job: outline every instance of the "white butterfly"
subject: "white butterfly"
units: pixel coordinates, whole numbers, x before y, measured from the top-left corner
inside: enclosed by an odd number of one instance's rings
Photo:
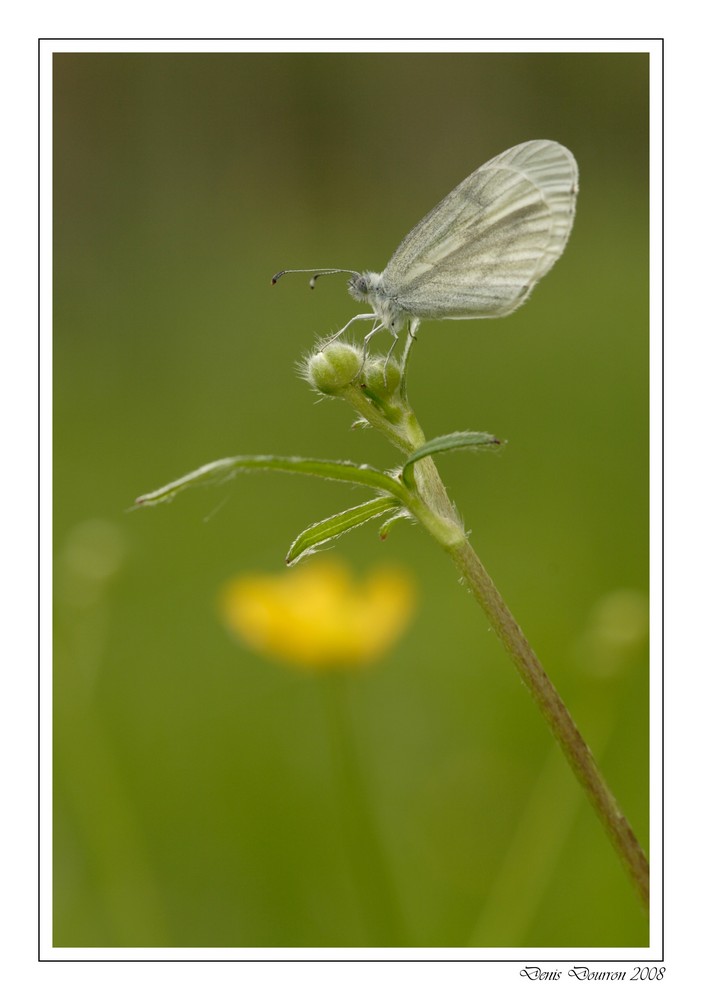
[[[395,340],[406,323],[412,338],[422,319],[468,319],[504,316],[518,308],[563,252],[573,224],[578,183],[578,166],[569,149],[550,140],[533,140],[505,150],[466,178],[412,229],[398,247],[382,273],[335,268],[318,269],[309,283],[312,288],[321,274],[351,273],[347,288],[354,299],[369,302],[374,312],[355,315],[331,340],[340,336],[357,320],[373,320],[373,327],[364,340],[364,350],[373,334],[385,327]],[[292,272],[286,269],[273,276],[272,283]]]

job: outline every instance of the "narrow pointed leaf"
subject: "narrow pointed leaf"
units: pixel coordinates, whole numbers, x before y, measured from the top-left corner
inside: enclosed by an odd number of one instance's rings
[[[425,443],[409,455],[403,467],[403,476],[414,463],[427,456],[443,452],[462,449],[479,450],[486,450],[500,446],[502,442],[493,435],[483,432],[464,431],[462,432],[455,432],[435,438]]]
[[[310,554],[323,544],[350,530],[399,507],[399,501],[392,497],[377,497],[363,504],[343,511],[308,527],[294,540],[286,557],[287,564],[292,565],[304,556]]]
[[[223,459],[207,464],[164,486],[137,498],[135,505],[141,507],[153,506],[170,500],[177,494],[190,487],[215,483],[222,483],[234,477],[238,472],[255,470],[288,472],[347,482],[371,488],[393,496],[404,503],[406,488],[399,480],[375,468],[350,462],[329,461],[305,458],[277,456],[238,456]]]
[[[381,526],[379,530],[379,536],[380,540],[385,540],[388,536],[390,532],[399,521],[406,520],[414,521],[412,514],[404,508],[398,508],[397,512],[391,515]]]

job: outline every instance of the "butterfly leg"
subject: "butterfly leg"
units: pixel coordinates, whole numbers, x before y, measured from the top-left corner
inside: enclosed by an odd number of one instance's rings
[[[362,361],[361,372],[365,366],[369,343],[373,336],[382,329],[384,325],[381,321],[377,321],[368,334],[364,337],[363,342]],[[396,340],[396,335],[394,335]]]
[[[355,377],[356,378],[361,376],[365,367],[369,343],[372,337],[383,328],[383,323],[378,320],[369,333],[365,336],[363,341],[362,358],[361,364]],[[373,318],[377,319],[374,314]]]
[[[344,334],[347,329],[355,322],[359,320],[377,320],[375,313],[370,314],[358,314],[345,324],[344,327],[325,341],[322,345],[321,350],[325,349],[333,343]]]
[[[388,365],[399,340],[398,334],[391,328],[389,331],[393,338],[393,340],[385,358],[383,372],[384,370],[384,380],[387,387],[387,371]]]
[[[409,357],[417,338],[416,333],[420,323],[419,319],[414,318],[409,321],[408,326],[408,332],[402,359],[401,364],[401,373],[400,392],[403,399],[407,401],[407,369]]]

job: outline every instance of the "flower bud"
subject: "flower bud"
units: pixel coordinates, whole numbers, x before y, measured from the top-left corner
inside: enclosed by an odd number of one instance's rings
[[[395,360],[377,357],[368,358],[362,377],[363,387],[369,391],[372,395],[382,400],[390,400],[398,391],[401,379],[401,370],[399,365]]]
[[[303,367],[303,377],[319,392],[329,395],[336,395],[354,380],[358,376],[362,363],[362,354],[359,348],[351,344],[343,342],[338,342],[330,345],[323,350],[309,356],[305,361]]]

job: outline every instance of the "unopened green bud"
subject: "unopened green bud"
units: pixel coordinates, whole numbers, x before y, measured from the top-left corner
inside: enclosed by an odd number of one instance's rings
[[[330,345],[326,348],[309,356],[306,360],[303,367],[303,374],[306,380],[319,392],[329,395],[336,395],[357,378],[362,364],[362,353],[356,346],[343,342],[338,342]]]
[[[369,391],[373,396],[381,400],[389,400],[399,390],[401,379],[401,370],[399,365],[395,360],[377,357],[371,357],[366,363],[361,380],[363,387]]]

